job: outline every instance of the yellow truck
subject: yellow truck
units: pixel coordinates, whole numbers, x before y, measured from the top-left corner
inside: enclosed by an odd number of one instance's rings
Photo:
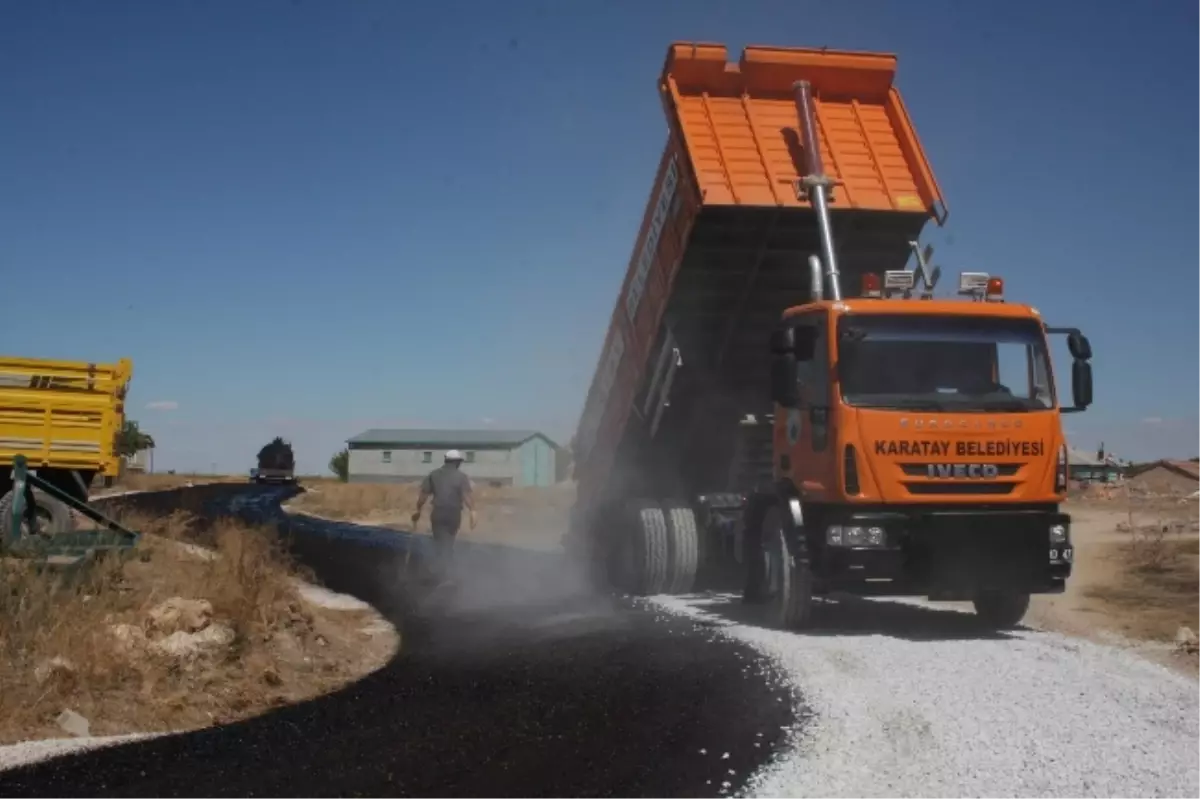
[[[132,372],[132,362],[126,358],[110,364],[35,359],[0,356],[0,517],[8,521],[15,504],[14,478],[28,489],[23,493],[32,511],[25,516],[43,534],[65,533],[73,529],[71,505],[53,494],[57,493],[86,504],[92,483],[96,476],[114,478],[120,474],[119,437],[125,421],[125,399]],[[36,476],[27,484],[23,472],[25,467]]]

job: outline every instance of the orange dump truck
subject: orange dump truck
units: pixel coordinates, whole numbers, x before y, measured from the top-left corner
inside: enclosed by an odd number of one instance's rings
[[[1001,628],[1019,622],[1033,593],[1062,591],[1071,568],[1070,518],[1058,508],[1065,497],[1067,466],[1060,414],[1091,404],[1090,343],[1077,329],[1046,327],[1035,308],[1004,301],[1002,276],[963,272],[949,298],[934,293],[940,273],[917,243],[926,222],[947,220],[940,189],[896,87],[893,55],[749,46],[735,65],[719,44],[671,44],[659,83],[670,134],[575,437],[578,496],[567,544],[607,582],[635,594],[684,593],[736,577],[748,602],[762,605],[783,627],[807,624],[813,596],[835,592],[972,600],[982,621]],[[1047,343],[1049,334],[1066,334],[1072,357],[1073,404],[1060,404]]]

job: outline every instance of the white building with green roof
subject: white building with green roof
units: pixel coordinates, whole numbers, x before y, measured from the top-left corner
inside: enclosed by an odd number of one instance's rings
[[[547,486],[555,484],[558,447],[547,435],[531,430],[370,429],[349,439],[349,482],[407,482],[420,480],[433,469],[441,465],[445,451],[456,448],[464,453],[465,461],[462,468],[474,481],[498,485]]]

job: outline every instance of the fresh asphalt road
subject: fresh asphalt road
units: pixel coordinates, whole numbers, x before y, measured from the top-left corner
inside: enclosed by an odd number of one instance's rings
[[[999,633],[982,632],[969,614],[926,602],[843,598],[819,603],[815,628],[802,635],[767,629],[733,596],[658,597],[635,603],[588,594],[561,558],[479,546],[464,557],[469,590],[423,611],[395,589],[402,567],[387,544],[407,539],[393,531],[299,519],[292,522],[299,552],[321,572],[330,588],[358,595],[405,624],[406,653],[377,673],[337,694],[225,728],[137,743],[0,773],[0,795],[532,795],[979,796],[1200,796],[1200,709],[1195,676],[1177,674],[1121,649],[1028,629]],[[279,490],[242,491],[226,505],[255,519],[278,515]]]
[[[650,605],[596,596],[575,587],[559,558],[487,554],[490,575],[451,605],[423,612],[414,630],[411,604],[395,590],[400,570],[396,551],[369,544],[396,533],[359,529],[338,531],[307,529],[295,528],[302,554],[332,588],[358,594],[407,626],[405,651],[380,671],[334,694],[225,727],[152,739],[67,756],[0,773],[0,796],[322,796],[326,795],[447,796],[720,796],[734,792],[785,743],[786,730],[797,725],[797,699],[749,645],[719,636],[709,622],[672,616]],[[258,517],[278,511],[279,490],[238,492],[235,509]]]

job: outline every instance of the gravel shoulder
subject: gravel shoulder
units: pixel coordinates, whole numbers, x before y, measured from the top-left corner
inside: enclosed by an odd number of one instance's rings
[[[959,796],[982,795],[1091,796],[1196,796],[1200,790],[1197,774],[1200,712],[1195,681],[1125,651],[1052,633],[1025,631],[1003,634],[978,634],[969,615],[918,601],[894,602],[853,598],[821,605],[817,630],[801,635],[757,627],[752,611],[730,596],[654,599],[663,610],[713,625],[723,635],[747,643],[772,660],[803,695],[814,718],[792,739],[789,751],[757,774],[744,793],[753,796]]]

